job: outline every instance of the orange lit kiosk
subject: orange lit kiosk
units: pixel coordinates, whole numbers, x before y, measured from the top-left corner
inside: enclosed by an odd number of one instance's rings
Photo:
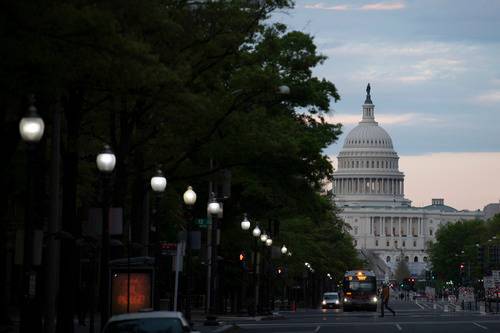
[[[154,258],[148,257],[134,257],[134,258],[114,260],[110,262],[111,315],[133,312],[137,312],[142,309],[149,309],[153,308],[153,292],[154,270]]]
[[[343,297],[342,302],[344,311],[362,310],[377,311],[377,304],[378,300],[377,295],[377,288],[376,275],[371,271],[359,270],[357,271],[347,271],[344,276],[343,281]]]

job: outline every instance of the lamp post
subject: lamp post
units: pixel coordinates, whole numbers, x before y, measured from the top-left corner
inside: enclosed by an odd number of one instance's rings
[[[211,246],[211,259],[209,264],[210,266],[210,293],[209,307],[205,323],[203,323],[207,326],[217,326],[218,324],[216,314],[216,294],[217,290],[216,285],[217,281],[216,277],[217,271],[217,231],[218,227],[217,223],[218,215],[221,211],[220,205],[217,201],[214,193],[212,191],[207,208],[208,213],[211,215],[212,219]]]
[[[44,132],[44,120],[37,114],[37,110],[34,104],[34,97],[30,96],[30,104],[27,113],[20,121],[19,126],[19,130],[21,137],[27,144],[27,161],[26,165],[27,169],[27,186],[26,190],[27,194],[24,231],[24,251],[23,264],[22,287],[20,333],[37,331],[41,330],[41,316],[39,307],[37,307],[35,299],[36,295],[37,274],[33,267],[34,261],[33,252],[33,248],[35,221],[35,181],[33,169],[36,169],[36,144],[42,139]]]
[[[273,243],[273,241],[270,235],[269,235],[265,242],[265,244],[267,248],[267,257],[264,263],[265,267],[265,271],[266,281],[264,297],[265,296],[264,302],[265,306],[264,312],[267,314],[271,314],[270,310],[271,306],[270,307],[271,297],[271,289],[272,289],[271,285],[272,281],[270,271],[271,271],[270,267],[271,263],[271,247]]]
[[[154,302],[153,306],[155,310],[160,310],[161,289],[160,286],[160,263],[159,265],[160,257],[160,234],[159,211],[161,197],[167,186],[167,180],[162,171],[158,169],[150,181],[151,188],[155,195],[153,210],[153,223],[150,227],[149,234],[150,232],[150,239],[153,245],[151,251],[155,258],[155,273],[154,296]]]
[[[187,254],[186,263],[186,301],[184,314],[187,321],[191,324],[191,310],[192,278],[191,265],[192,267],[191,244],[191,234],[190,236],[192,222],[193,218],[192,209],[196,202],[197,196],[193,190],[191,186],[189,186],[183,195],[183,200],[186,207],[187,214],[186,225],[186,256]]]
[[[238,298],[237,308],[238,312],[242,312],[242,310],[244,303],[243,303],[246,298],[247,285],[246,284],[247,281],[246,276],[246,267],[242,266],[241,273],[241,282],[242,280],[241,287],[241,294],[239,300]],[[251,222],[249,221],[246,213],[244,213],[244,215],[243,219],[240,224],[241,228],[244,232],[249,230],[251,226]]]
[[[259,296],[259,292],[258,269],[258,241],[260,238],[262,232],[258,225],[257,224],[253,230],[252,229],[252,234],[254,237],[254,251],[253,270],[253,274],[254,296],[254,306],[253,311],[254,315],[256,315],[258,307]]]
[[[103,192],[102,199],[102,222],[101,259],[100,268],[101,272],[100,287],[101,324],[101,328],[106,323],[109,317],[109,263],[110,251],[109,247],[110,243],[109,226],[110,194],[110,183],[111,175],[116,164],[116,157],[109,146],[105,144],[103,151],[97,155],[96,161],[97,167],[100,172],[102,183],[102,188]]]

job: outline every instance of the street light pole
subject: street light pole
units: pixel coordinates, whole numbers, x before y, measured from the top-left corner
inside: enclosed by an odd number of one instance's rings
[[[207,209],[212,218],[211,248],[210,273],[210,296],[208,313],[205,322],[205,326],[217,326],[218,324],[216,314],[216,290],[217,258],[217,243],[218,215],[221,209],[219,204],[216,199],[215,195],[212,191],[208,205]]]
[[[254,299],[254,306],[253,310],[254,316],[257,314],[259,299],[259,295],[258,272],[258,239],[259,239],[261,235],[261,231],[258,225],[256,225],[252,232],[252,234],[254,237],[254,252],[253,271]]]
[[[116,164],[116,158],[111,149],[108,145],[105,145],[103,151],[97,156],[96,161],[97,167],[101,174],[103,195],[102,196],[102,224],[101,257],[100,270],[101,268],[100,291],[101,321],[101,328],[105,325],[109,317],[110,308],[109,299],[109,271],[110,249],[109,221],[110,199],[110,185],[111,175]]]
[[[154,295],[154,302],[153,306],[155,310],[160,310],[160,302],[161,298],[160,287],[160,263],[159,265],[160,257],[160,233],[159,212],[161,196],[165,190],[167,185],[167,180],[160,169],[158,169],[155,174],[150,181],[151,187],[154,193],[155,193],[153,213],[153,224],[152,229],[150,226],[150,235],[152,231],[155,237],[150,237],[153,241],[153,250],[155,258],[155,272]]]
[[[31,96],[27,115],[20,120],[19,127],[20,135],[27,144],[27,195],[24,232],[24,250],[23,265],[22,286],[20,333],[41,331],[41,318],[40,310],[35,299],[36,295],[37,274],[33,267],[33,248],[35,220],[35,182],[33,169],[35,169],[36,157],[36,143],[40,141],[44,132],[44,124],[43,119],[38,116],[37,111],[34,105],[34,98]]]
[[[191,247],[192,249],[191,240],[191,235],[190,235],[193,216],[192,211],[193,207],[196,202],[197,196],[190,185],[188,188],[184,194],[183,198],[187,213],[186,226],[186,271],[186,301],[184,314],[187,321],[191,324],[191,305],[192,283],[192,262]]]

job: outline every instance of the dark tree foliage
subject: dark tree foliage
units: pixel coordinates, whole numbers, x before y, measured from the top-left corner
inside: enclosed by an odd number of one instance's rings
[[[62,158],[63,229],[77,235],[82,232],[81,222],[87,219],[87,209],[99,204],[99,184],[94,158],[105,142],[111,145],[117,157],[113,186],[113,205],[124,208],[125,230],[131,230],[133,241],[140,241],[148,217],[146,204],[149,178],[159,164],[169,179],[169,184],[161,202],[163,240],[172,240],[176,232],[185,226],[181,195],[189,183],[198,192],[197,217],[204,217],[208,181],[217,181],[220,170],[230,170],[232,175],[232,197],[225,202],[222,251],[229,258],[250,236],[238,232],[240,215],[245,211],[257,221],[281,220],[282,240],[297,248],[296,265],[313,252],[318,269],[340,273],[357,260],[343,222],[338,219],[330,197],[320,195],[325,180],[332,180],[333,167],[323,150],[336,141],[341,131],[340,124],[325,123],[323,116],[340,97],[334,83],[313,76],[312,70],[327,58],[317,52],[312,36],[266,20],[273,11],[292,8],[293,2],[285,0],[248,1],[116,0],[99,1],[79,0],[11,0],[0,4],[0,119],[3,160],[0,174],[1,218],[9,228],[1,228],[6,246],[13,246],[15,225],[22,224],[22,214],[17,213],[24,194],[24,149],[17,131],[17,123],[25,111],[27,94],[34,93],[37,97],[37,106],[46,123],[46,134],[40,145],[40,161],[45,171],[48,167],[52,112],[58,107],[63,113]],[[42,204],[48,200],[47,175],[43,174],[39,182]],[[292,93],[282,96],[277,88],[283,85],[289,86]],[[45,224],[47,213],[41,205],[39,215]],[[68,247],[67,257],[75,253]],[[70,270],[64,274],[77,274]]]

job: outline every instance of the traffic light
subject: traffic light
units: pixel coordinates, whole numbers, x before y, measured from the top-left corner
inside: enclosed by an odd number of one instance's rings
[[[245,271],[248,271],[248,268],[246,264],[246,256],[244,252],[242,250],[239,255],[239,260],[240,268]]]

